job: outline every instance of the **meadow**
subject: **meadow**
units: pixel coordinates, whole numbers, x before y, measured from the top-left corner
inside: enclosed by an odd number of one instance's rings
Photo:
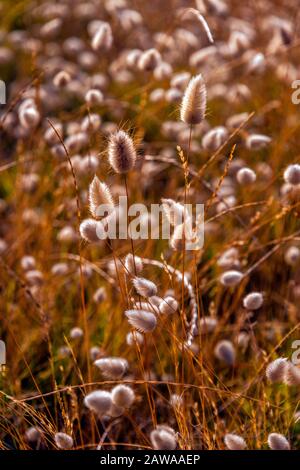
[[[0,449],[5,450],[97,450],[222,450],[300,450],[300,163],[299,159],[300,99],[300,17],[298,0],[122,0],[20,0],[0,2],[0,337],[3,350],[0,380]],[[164,219],[172,229],[168,240],[158,235],[132,239],[132,226],[123,238],[104,233],[111,219],[121,226],[120,196],[129,206],[159,204],[163,212],[158,222],[149,212],[142,215],[143,225],[161,230]],[[203,207],[198,219],[185,211],[186,204]],[[133,214],[125,212],[125,222],[133,222]],[[98,211],[104,203],[108,213]]]

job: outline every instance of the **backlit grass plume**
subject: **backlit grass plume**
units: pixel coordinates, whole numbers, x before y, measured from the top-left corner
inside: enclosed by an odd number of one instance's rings
[[[147,333],[151,332],[155,329],[157,322],[155,315],[149,311],[141,310],[128,310],[124,312],[126,313],[125,314],[128,319],[129,323],[137,330],[142,333]]]
[[[182,121],[186,123],[191,125],[200,124],[204,120],[205,116],[207,100],[207,95],[205,83],[201,74],[199,74],[191,79],[185,91],[181,105],[180,113],[180,117]]]
[[[90,211],[94,218],[98,216],[97,211],[100,205],[104,204],[113,210],[114,204],[113,198],[109,188],[105,183],[100,181],[96,175],[95,175],[89,187],[89,205]]]
[[[133,141],[131,137],[123,130],[120,130],[110,136],[108,148],[108,156],[109,162],[113,169],[117,173],[123,174],[128,172],[134,168],[137,156]]]

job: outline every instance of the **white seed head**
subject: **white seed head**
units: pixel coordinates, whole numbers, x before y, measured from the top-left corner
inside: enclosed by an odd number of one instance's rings
[[[166,314],[167,315],[175,313],[178,309],[178,303],[176,299],[170,296],[166,296],[160,303],[159,306],[159,310],[162,314]]]
[[[95,175],[89,187],[89,208],[91,213],[93,217],[97,217],[97,211],[100,205],[104,204],[108,206],[113,210],[114,206],[114,201],[111,193],[109,188],[105,183],[100,181],[96,175]]]
[[[284,172],[284,178],[285,182],[292,185],[296,185],[300,184],[300,165],[298,164],[291,164],[293,165],[289,165]]]
[[[288,265],[293,266],[297,265],[300,259],[300,250],[299,248],[295,246],[292,246],[288,248],[284,255],[285,261]]]
[[[201,123],[204,119],[205,115],[207,98],[206,87],[203,79],[201,73],[191,79],[187,87],[182,100],[180,115],[180,119],[184,122],[191,125]]]
[[[217,344],[214,350],[214,353],[217,358],[222,361],[226,363],[227,365],[232,366],[234,365],[236,357],[236,354],[235,349],[231,341],[227,340],[222,340],[217,343]]]
[[[88,105],[91,106],[96,106],[102,103],[103,101],[103,95],[101,91],[97,89],[92,89],[88,90],[85,96],[85,100]]]
[[[94,113],[91,113],[83,118],[81,125],[81,130],[84,132],[93,133],[99,130],[101,123],[101,119],[99,115]]]
[[[91,44],[93,49],[96,51],[100,51],[102,50],[107,51],[112,47],[113,39],[112,31],[110,26],[108,23],[102,22],[104,23],[100,24],[98,29],[93,36]]]
[[[154,78],[157,80],[163,80],[171,77],[173,71],[172,67],[169,63],[165,62],[162,62],[158,64],[158,65],[154,70]]]
[[[73,227],[71,226],[64,226],[59,232],[57,236],[57,239],[61,242],[73,242],[77,240],[77,235]]]
[[[61,71],[57,73],[54,78],[53,81],[54,86],[58,88],[62,88],[64,87],[70,82],[71,78],[69,73],[65,71]]]
[[[203,334],[210,333],[214,331],[217,325],[217,319],[207,316],[200,318],[199,325],[200,333]]]
[[[226,128],[222,126],[219,126],[212,129],[205,134],[202,139],[202,146],[205,150],[216,151],[221,145],[225,143],[225,142],[228,137],[228,132]]]
[[[144,297],[148,298],[156,295],[157,293],[157,286],[151,281],[147,279],[139,277],[135,277],[132,282],[138,294]]]
[[[65,449],[67,450],[72,448],[73,446],[73,438],[70,436],[62,432],[60,432],[55,434],[55,442],[58,448],[61,449]]]
[[[34,257],[32,256],[26,255],[21,258],[21,266],[24,271],[33,270],[34,270],[36,266],[36,262]]]
[[[142,52],[140,49],[133,49],[129,51],[126,57],[126,65],[130,68],[137,68],[139,59],[140,59]]]
[[[290,450],[290,445],[287,439],[281,434],[275,433],[270,433],[268,437],[268,443],[269,447],[273,450]]]
[[[246,140],[246,147],[249,149],[254,150],[258,150],[263,148],[271,142],[271,138],[267,136],[258,134],[251,134],[253,135],[249,135]]]
[[[188,72],[181,72],[174,75],[173,76],[170,82],[171,87],[173,88],[177,88],[180,90],[184,91],[188,84],[191,77],[190,73]]]
[[[133,275],[140,273],[143,269],[143,263],[141,258],[137,256],[132,256],[134,255],[130,253],[126,256],[124,264],[126,270],[129,274]]]
[[[120,130],[110,136],[108,148],[108,156],[109,162],[112,167],[116,173],[126,173],[132,169],[135,165],[136,159],[136,152],[133,141],[129,135],[122,130]]]
[[[287,361],[285,370],[284,381],[287,385],[292,386],[299,386],[300,384],[300,369],[296,366],[290,362],[288,362]]]
[[[84,402],[85,406],[98,415],[101,416],[105,414],[110,410],[112,403],[112,398],[111,393],[101,390],[97,390],[90,393],[84,398]]]
[[[266,371],[266,375],[269,381],[273,383],[283,382],[284,380],[287,364],[287,359],[285,358],[277,358],[277,359],[273,361],[267,366]]]
[[[100,303],[106,300],[107,296],[105,287],[101,286],[103,287],[98,288],[93,295],[93,301],[96,303]]]
[[[101,349],[97,346],[92,346],[90,349],[90,356],[92,361],[96,361],[101,355]]]
[[[189,8],[188,11],[189,12],[196,16],[200,23],[208,39],[208,40],[211,44],[214,43],[214,40],[210,29],[206,20],[202,14],[198,10],[193,8]]]
[[[144,336],[140,333],[137,331],[131,331],[133,332],[129,332],[126,336],[126,341],[129,346],[134,346],[135,344],[142,345],[144,341]]]
[[[161,60],[161,56],[159,52],[156,49],[152,48],[142,53],[139,58],[138,63],[138,68],[143,71],[153,71],[159,64]]]
[[[170,397],[170,404],[175,408],[179,408],[183,406],[183,400],[182,396],[181,396],[177,394],[172,394]]]
[[[237,285],[242,279],[243,278],[243,274],[241,272],[234,270],[230,270],[223,273],[220,278],[220,281],[224,286],[229,287]]]
[[[43,282],[43,275],[41,271],[37,270],[28,270],[30,271],[26,271],[25,276],[26,279],[31,286],[37,286],[42,284]]]
[[[96,243],[105,238],[105,231],[102,223],[103,222],[92,219],[85,219],[80,225],[80,233],[82,238],[91,243]]]
[[[238,267],[239,263],[239,253],[237,249],[233,247],[225,251],[219,258],[217,262],[218,266],[222,267],[223,268],[228,269],[234,266]]]
[[[42,430],[38,427],[34,426],[30,426],[25,432],[25,436],[28,442],[36,442],[40,439],[42,434]]]
[[[248,185],[254,183],[256,180],[256,174],[252,169],[245,167],[243,168],[242,168],[238,171],[236,176],[237,180],[240,185]]]
[[[36,107],[32,106],[31,107],[27,106],[29,107],[22,107],[19,112],[19,117],[20,123],[24,128],[29,129],[33,128],[37,126],[40,120],[40,115]]]
[[[115,378],[119,378],[123,376],[128,369],[128,364],[127,360],[122,358],[116,357],[106,357],[108,358],[103,358],[97,359],[94,363],[94,365],[100,369],[102,373],[105,377],[114,379]]]
[[[70,337],[73,339],[78,339],[82,337],[83,337],[83,331],[82,329],[78,327],[75,327],[71,329],[70,333]]]
[[[245,440],[240,436],[235,434],[229,433],[225,435],[224,440],[226,447],[230,450],[244,450],[247,446]]]
[[[253,292],[244,297],[243,301],[243,305],[246,309],[251,310],[256,310],[260,308],[262,306],[263,302],[263,296],[261,293],[257,292]]]
[[[54,276],[63,276],[67,274],[69,270],[68,264],[63,262],[59,262],[61,263],[56,263],[52,266],[51,270],[51,274]]]
[[[129,408],[133,403],[135,399],[135,395],[133,391],[130,387],[126,385],[121,384],[116,386],[112,389],[111,396],[112,394],[112,400],[115,405],[122,408]]]
[[[300,421],[300,411],[297,411],[294,415],[294,421],[295,423],[299,423]]]
[[[145,333],[152,332],[155,328],[157,323],[156,316],[152,313],[148,311],[140,310],[129,310],[125,311],[125,315],[126,315],[130,324],[141,333]]]
[[[153,430],[150,435],[151,442],[154,449],[157,450],[173,450],[176,448],[177,442],[176,444],[176,439],[174,431],[170,428],[166,426],[158,426],[157,429]]]

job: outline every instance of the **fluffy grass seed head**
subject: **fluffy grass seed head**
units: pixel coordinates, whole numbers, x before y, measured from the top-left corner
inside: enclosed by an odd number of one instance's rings
[[[34,106],[25,106],[27,107],[22,107],[19,112],[19,116],[20,124],[26,129],[31,129],[37,126],[40,120],[40,115],[36,107]]]
[[[184,404],[183,397],[180,395],[176,394],[172,394],[170,397],[170,405],[177,409],[181,408]]]
[[[131,331],[133,332],[129,332],[126,336],[126,342],[129,346],[133,346],[137,343],[138,345],[142,345],[144,341],[144,337],[143,336],[140,332],[136,331]]]
[[[103,222],[92,219],[85,219],[80,225],[80,229],[79,227],[81,237],[88,242],[92,243],[96,243],[105,238],[105,231],[102,223]]]
[[[290,362],[287,362],[285,371],[284,380],[285,383],[290,386],[299,386],[300,384],[300,369]]]
[[[70,74],[67,72],[63,70],[56,74],[53,80],[53,83],[55,87],[59,88],[63,88],[70,82],[71,78]]]
[[[96,303],[100,303],[106,300],[107,299],[107,295],[106,290],[104,286],[101,286],[94,292],[93,297],[93,301]]]
[[[108,156],[109,162],[112,167],[116,173],[123,174],[128,172],[134,168],[137,156],[133,141],[129,135],[123,130],[119,130],[112,134],[111,134],[108,147]]]
[[[156,49],[152,48],[148,50],[147,50],[140,55],[138,62],[138,68],[143,71],[146,71],[150,72],[152,71],[160,64],[161,60],[161,55]]]
[[[84,399],[84,402],[85,406],[98,415],[101,416],[109,412],[110,409],[112,404],[112,396],[109,392],[101,390],[95,390],[87,395]]]
[[[95,366],[99,368],[102,373],[106,378],[110,378],[113,379],[122,377],[126,372],[128,369],[128,364],[127,360],[122,358],[116,357],[106,357],[108,358],[103,358],[97,359],[94,363]]]
[[[235,362],[236,358],[236,354],[235,349],[232,342],[228,340],[222,340],[217,343],[217,344],[214,351],[215,356],[220,360],[230,366],[233,366]]]
[[[245,167],[238,170],[236,177],[237,180],[240,185],[249,185],[255,182],[256,180],[256,174],[252,169]]]
[[[71,329],[70,333],[70,337],[73,339],[78,339],[82,338],[84,333],[83,334],[83,330],[79,327],[75,327]]]
[[[112,390],[111,394],[113,403],[117,406],[123,408],[129,408],[133,403],[135,399],[135,395],[133,390],[129,386],[121,384],[116,386],[112,389]]]
[[[252,134],[247,137],[246,142],[246,147],[251,150],[259,150],[265,147],[271,142],[271,138],[265,135],[257,134]]]
[[[218,323],[216,318],[214,318],[207,316],[203,316],[205,317],[200,318],[199,325],[199,332],[202,334],[210,333],[214,331],[217,326]]]
[[[284,178],[285,182],[292,185],[296,185],[300,184],[300,165],[298,164],[291,164],[293,165],[289,165],[284,172]]]
[[[24,271],[32,270],[36,268],[36,262],[34,257],[29,255],[26,255],[21,258],[21,263],[20,261],[21,266]]]
[[[135,271],[137,273],[141,273],[143,269],[143,262],[141,258],[137,256],[133,256],[133,254],[129,253],[126,257],[124,262],[126,271],[130,274],[133,275],[135,275]]]
[[[103,22],[95,33],[92,39],[91,45],[93,50],[98,51],[107,51],[112,47],[113,41],[113,37],[111,28],[109,24],[105,22]]]
[[[147,279],[139,277],[135,277],[132,282],[138,294],[144,297],[148,298],[154,296],[156,296],[157,292],[157,286],[151,281]]]
[[[245,440],[240,436],[236,434],[230,433],[229,433],[225,435],[224,440],[226,447],[230,450],[244,450],[247,446]]]
[[[216,151],[221,145],[225,143],[225,142],[228,137],[228,132],[226,128],[222,126],[218,126],[213,129],[210,130],[203,136],[202,141],[202,146],[205,150],[212,151]]]
[[[293,266],[297,265],[300,259],[300,250],[299,248],[295,246],[290,246],[286,251],[284,257],[285,261],[288,265]]]
[[[180,114],[180,119],[184,122],[191,125],[200,124],[204,120],[205,114],[206,109],[207,97],[206,87],[203,79],[201,73],[198,76],[192,77],[186,89],[182,100]]]
[[[290,450],[290,445],[287,439],[282,434],[276,433],[270,433],[268,437],[268,443],[269,447],[273,450]]]
[[[263,295],[259,292],[252,292],[245,296],[243,300],[243,306],[248,310],[256,310],[260,308],[262,306],[263,302]]]
[[[100,105],[103,101],[103,95],[101,91],[97,89],[91,89],[87,91],[85,95],[85,99],[86,103],[90,106],[96,106]]]
[[[225,272],[221,275],[220,280],[221,284],[222,284],[227,287],[231,287],[236,285],[242,280],[243,276],[244,275],[240,272],[235,270],[230,270]]]
[[[162,314],[166,314],[167,315],[175,313],[178,309],[178,303],[176,299],[175,299],[171,296],[167,296],[160,302],[159,306],[159,310]]]
[[[25,432],[25,437],[28,442],[35,442],[39,441],[42,435],[42,431],[39,427],[35,426],[30,426]]]
[[[100,205],[104,204],[108,206],[113,210],[114,206],[114,201],[110,190],[105,183],[100,181],[98,177],[95,175],[89,187],[89,208],[91,213],[93,217],[97,217],[97,211]]]
[[[175,434],[173,430],[167,426],[158,426],[156,429],[151,432],[150,437],[151,442],[154,449],[157,450],[174,450],[176,447],[176,438]]]
[[[55,442],[58,448],[61,449],[67,450],[72,448],[73,446],[73,438],[67,434],[62,432],[59,432],[55,434]]]
[[[282,382],[284,381],[287,365],[287,359],[285,358],[277,358],[277,359],[273,361],[267,366],[266,371],[266,375],[269,381],[273,383],[277,383]]]
[[[125,314],[128,319],[129,323],[137,330],[142,333],[147,333],[151,332],[155,329],[157,322],[156,317],[152,312],[143,310],[128,310],[124,312],[126,313]]]

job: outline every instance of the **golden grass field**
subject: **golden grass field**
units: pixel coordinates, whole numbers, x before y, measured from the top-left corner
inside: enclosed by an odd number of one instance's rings
[[[300,170],[299,161],[300,95],[296,81],[300,79],[299,6],[297,0],[91,0],[3,1],[0,5],[0,78],[6,85],[6,104],[0,105],[0,338],[6,345],[6,359],[0,379],[0,449],[19,449],[165,449],[200,450],[241,449],[300,449],[300,374],[298,354],[300,347]],[[120,194],[131,204],[164,204],[180,211],[183,203],[204,204],[204,245],[187,251],[184,239],[95,239],[95,228],[100,223],[93,207],[108,200],[116,206]]]

